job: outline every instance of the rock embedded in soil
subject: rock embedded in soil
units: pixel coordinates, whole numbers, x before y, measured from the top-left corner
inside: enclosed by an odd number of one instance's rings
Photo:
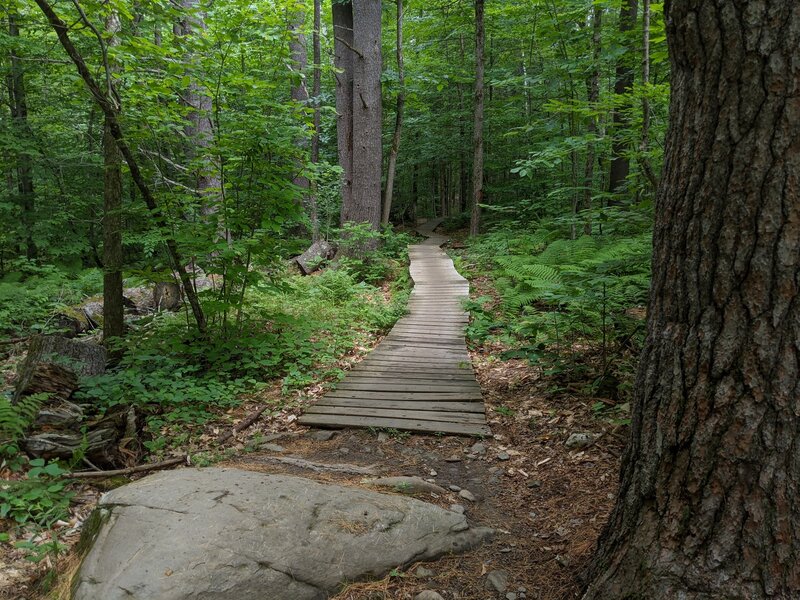
[[[277,453],[280,453],[284,451],[284,447],[277,444],[270,443],[266,443],[259,446],[259,449],[265,451]]]
[[[454,504],[450,505],[449,510],[461,514],[465,514],[466,510],[464,506],[459,504]]]
[[[332,439],[336,435],[336,431],[324,430],[319,430],[315,431],[312,431],[309,435],[313,440],[318,441],[328,441]]]
[[[486,590],[492,590],[501,593],[505,592],[508,586],[508,582],[509,576],[507,572],[500,570],[493,570],[488,573],[486,577],[485,586]]]
[[[328,485],[302,478],[229,469],[211,468],[161,472],[105,494],[84,535],[94,534],[94,542],[73,582],[73,600],[184,600],[204,598],[219,600],[316,600],[334,594],[344,582],[381,577],[394,568],[467,550],[491,538],[492,530],[468,526],[465,517],[418,500],[342,486]]]
[[[414,600],[444,600],[444,598],[438,593],[432,590],[425,590],[414,596]]]
[[[418,578],[431,578],[436,576],[436,572],[423,566],[418,566],[414,572],[414,576]]]
[[[509,454],[505,452],[502,452],[497,455],[497,459],[501,461],[507,461],[511,458]]]
[[[476,498],[474,494],[468,490],[466,489],[462,489],[459,493],[460,497],[467,500],[471,502],[476,502]]]
[[[578,432],[570,435],[565,443],[566,447],[570,449],[578,449],[587,447],[593,442],[594,438],[593,434],[582,432]]]
[[[478,455],[482,455],[486,454],[486,447],[484,444],[480,443],[475,443],[470,449],[471,453]]]

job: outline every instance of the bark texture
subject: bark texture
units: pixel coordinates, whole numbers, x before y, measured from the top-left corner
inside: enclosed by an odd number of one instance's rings
[[[334,35],[334,61],[336,85],[337,132],[339,163],[342,169],[341,192],[343,206],[352,204],[353,150],[353,65],[356,55],[353,49],[353,8],[350,2],[333,2],[332,7],[332,12]]]
[[[800,441],[800,365],[797,358],[800,335],[800,76],[800,4],[781,0],[674,0],[664,3],[672,68],[672,94],[663,179],[657,196],[652,288],[647,336],[637,380],[630,440],[623,462],[619,496],[594,558],[585,599],[800,598]]]
[[[353,0],[353,46],[358,52],[353,64],[353,115],[352,134],[353,144],[352,203],[342,205],[341,222],[369,223],[375,230],[379,227],[381,214],[382,133],[382,107],[381,84],[382,63],[381,50],[381,0]]]
[[[321,83],[321,0],[314,0],[313,16],[314,28],[312,37],[313,55],[313,81],[312,85],[313,107],[313,131],[311,143],[311,162],[316,166],[319,162],[320,154],[321,112],[320,105]],[[317,185],[314,181],[309,198],[309,214],[312,226],[312,239],[315,243],[320,239],[318,206],[317,197]]]
[[[475,0],[476,34],[475,40],[476,44],[475,48],[476,70],[474,102],[473,155],[473,194],[470,225],[470,235],[478,235],[480,228],[480,205],[483,201],[483,176],[484,172],[483,141],[484,106],[484,49],[485,41],[484,18],[484,0]]]

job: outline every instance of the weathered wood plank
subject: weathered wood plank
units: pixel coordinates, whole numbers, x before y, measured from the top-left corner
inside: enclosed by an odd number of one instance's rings
[[[411,410],[426,410],[452,412],[464,412],[485,414],[485,405],[481,402],[461,402],[457,401],[447,402],[424,402],[366,399],[325,397],[317,402],[314,406],[341,406],[350,407],[385,408]]]
[[[328,406],[317,404],[309,409],[306,414],[346,415],[367,417],[371,416],[375,417],[409,419],[418,419],[428,421],[439,421],[461,423],[468,423],[485,424],[485,418],[484,414],[470,413],[446,412],[415,410],[406,410],[383,408]]]
[[[364,417],[341,415],[306,414],[297,419],[301,424],[312,425],[320,427],[342,427],[346,426],[363,427],[374,427],[391,429],[406,430],[476,436],[491,436],[491,431],[488,426],[479,424],[452,423],[417,419],[403,419],[372,417]]]
[[[436,392],[440,391],[459,392],[475,392],[481,390],[477,384],[469,385],[460,384],[456,386],[455,382],[444,382],[441,384],[417,384],[405,382],[398,384],[387,383],[383,382],[379,379],[374,379],[376,380],[362,383],[346,381],[340,382],[336,388],[343,391],[348,390],[354,390],[384,392]]]
[[[482,395],[477,392],[442,392],[420,391],[395,392],[389,391],[354,390],[335,390],[325,395],[325,398],[377,399],[425,402],[438,401],[442,402],[453,401],[457,402],[466,401],[482,401]]]

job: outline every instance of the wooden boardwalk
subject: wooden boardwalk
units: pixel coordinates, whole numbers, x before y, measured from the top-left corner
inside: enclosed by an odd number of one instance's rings
[[[409,302],[409,314],[400,319],[391,331],[367,357],[352,369],[338,386],[306,411],[299,421],[304,424],[325,427],[369,427],[468,435],[491,435],[485,417],[485,409],[466,348],[463,329],[469,319],[461,305],[462,298],[468,297],[469,284],[455,269],[452,261],[440,247],[446,238],[432,232],[441,219],[423,224],[417,231],[428,237],[423,243],[409,247],[410,271],[414,286]]]

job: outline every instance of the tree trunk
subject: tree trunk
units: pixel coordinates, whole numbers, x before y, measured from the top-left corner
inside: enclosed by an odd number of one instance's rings
[[[343,203],[341,218],[342,222],[367,223],[374,229],[379,229],[381,213],[382,131],[381,76],[382,70],[381,47],[381,0],[352,0],[353,22],[353,45],[358,54],[353,61],[353,88],[352,131],[353,145],[352,200],[349,205]]]
[[[391,210],[393,190],[397,160],[401,139],[401,133],[405,95],[404,84],[405,86],[403,54],[402,48],[403,38],[402,28],[403,18],[403,0],[397,0],[396,31],[396,55],[398,71],[398,89],[394,133],[389,158],[381,221],[384,224],[388,224]]]
[[[643,171],[647,179],[654,188],[658,186],[658,181],[647,155],[649,147],[650,113],[649,97],[650,65],[650,19],[651,15],[650,0],[643,0],[643,43],[642,66],[642,124],[641,139],[639,151],[640,156],[639,160]]]
[[[337,133],[339,163],[342,169],[341,192],[343,214],[344,206],[352,206],[353,150],[353,72],[355,56],[353,49],[353,8],[351,2],[332,2],[332,12],[334,35],[334,61],[336,84]]]
[[[103,138],[104,178],[103,245],[103,338],[107,342],[124,334],[123,303],[123,282],[122,273],[123,257],[122,234],[122,192],[121,157],[112,133],[109,123],[105,123]],[[118,14],[112,11],[106,22],[106,31],[109,47],[119,44],[118,34],[121,28],[120,20]]]
[[[31,155],[28,151],[22,150],[17,152],[16,161],[17,185],[20,203],[22,225],[25,232],[26,257],[32,260],[38,258],[38,249],[32,236],[34,221],[35,199],[32,159]],[[10,51],[10,68],[8,78],[9,98],[11,110],[11,117],[18,135],[27,137],[28,127],[28,116],[27,101],[24,82],[24,69],[15,49]],[[20,33],[15,12],[8,12],[9,34],[10,38],[20,38]]]
[[[303,29],[305,22],[305,12],[299,4],[300,9],[293,12],[290,17],[289,28],[291,35],[289,44],[292,70],[297,73],[298,79],[294,81],[291,90],[291,99],[300,105],[307,106],[309,97],[305,76],[308,65],[306,39]],[[298,174],[293,181],[294,185],[303,190],[303,203],[308,209],[309,205],[309,194],[310,182],[304,175]],[[297,138],[295,145],[305,154],[308,150],[308,142],[306,136]],[[297,170],[302,171],[304,166],[302,161],[297,161]],[[312,213],[309,207],[308,212]]]
[[[321,86],[321,0],[314,0],[314,28],[312,36],[313,56],[313,82],[312,86],[313,104],[313,130],[311,145],[311,162],[315,165],[319,164],[320,150],[320,138],[321,116],[320,102]],[[312,242],[318,242],[320,237],[319,219],[317,197],[317,185],[316,180],[312,185],[312,189],[309,195],[309,202],[310,218],[312,226]]]
[[[130,171],[131,177],[142,195],[144,201],[156,225],[163,231],[171,231],[169,223],[158,207],[155,198],[140,169],[139,164],[125,138],[116,112],[115,103],[97,82],[77,49],[72,43],[68,33],[69,28],[65,22],[60,19],[46,0],[34,0],[57,35],[62,46],[69,56],[89,91],[103,112],[110,131]],[[169,257],[178,273],[200,333],[205,336],[207,332],[207,322],[194,286],[185,266],[176,242],[173,238],[166,238],[165,243]]]
[[[800,3],[780,1],[711,3],[698,0],[673,0],[665,4],[672,73],[672,92],[664,171],[655,208],[653,274],[647,336],[636,381],[630,440],[623,461],[618,499],[592,562],[585,599],[681,598],[686,600],[721,598],[800,598],[800,495],[798,391],[800,385],[797,344],[800,335],[800,103],[797,90],[800,60]]]
[[[616,106],[612,113],[613,132],[612,151],[609,179],[609,191],[613,193],[618,191],[625,183],[630,170],[630,162],[626,154],[628,148],[621,133],[624,128],[628,126],[630,120],[626,113],[627,108],[622,98],[626,94],[630,92],[634,81],[634,72],[630,56],[631,50],[627,47],[625,51],[617,60],[614,92],[616,96]],[[635,27],[638,9],[638,0],[621,0],[619,20],[619,35],[626,44],[630,31]]]
[[[591,138],[587,147],[584,175],[584,192],[581,210],[586,211],[583,232],[587,235],[591,235],[592,231],[591,215],[587,213],[591,209],[594,186],[594,167],[596,159],[595,143],[594,138],[598,135],[597,118],[595,113],[599,99],[600,88],[599,84],[600,76],[601,37],[602,27],[602,7],[596,4],[593,8],[593,34],[592,38],[593,58],[591,72],[587,82],[587,93],[589,108],[592,112],[587,125],[587,133]]]
[[[480,205],[483,201],[483,133],[484,111],[484,45],[485,41],[484,22],[484,0],[475,0],[476,34],[475,58],[476,66],[474,109],[473,156],[473,195],[470,225],[470,235],[478,235],[480,228],[481,209]]]

